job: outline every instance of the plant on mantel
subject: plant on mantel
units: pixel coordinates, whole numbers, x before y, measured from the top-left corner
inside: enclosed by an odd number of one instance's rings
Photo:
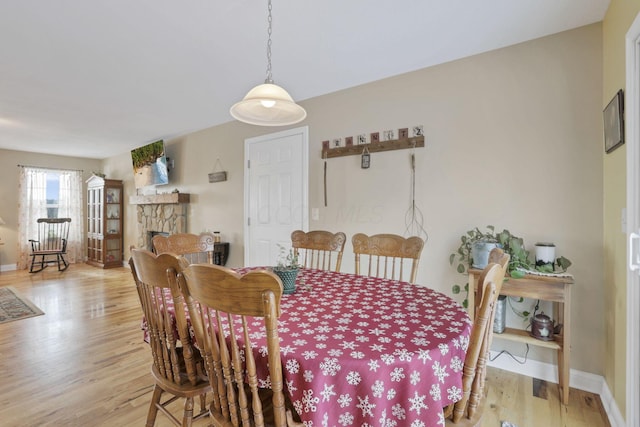
[[[536,266],[534,262],[529,259],[530,253],[525,246],[523,238],[513,235],[510,231],[505,229],[497,234],[493,225],[487,225],[485,232],[476,227],[468,231],[460,237],[460,244],[456,251],[449,256],[450,265],[455,266],[457,272],[468,278],[468,267],[473,264],[472,253],[473,245],[479,242],[488,243],[495,243],[511,256],[508,268],[509,277],[520,278],[526,274],[524,270],[536,270],[544,273],[563,272],[571,265],[571,261],[564,257],[557,258],[553,266]],[[512,307],[516,314],[526,320],[530,313],[526,311],[519,311]],[[459,294],[463,288],[455,283],[452,287],[453,294]],[[464,290],[468,296],[469,286],[468,281],[464,286]],[[468,300],[466,296],[462,305],[468,309]],[[517,298],[518,302],[523,302],[523,298]],[[559,269],[554,271],[554,265]]]

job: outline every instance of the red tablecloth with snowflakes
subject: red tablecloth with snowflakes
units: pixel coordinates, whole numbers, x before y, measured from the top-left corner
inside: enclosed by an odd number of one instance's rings
[[[282,297],[280,324],[281,356],[286,384],[296,410],[306,426],[429,426],[444,425],[442,407],[461,399],[461,373],[468,344],[471,324],[465,310],[448,296],[428,288],[403,282],[347,274],[305,269],[299,272],[297,292]],[[265,369],[261,372],[263,377],[269,373]]]
[[[471,322],[465,310],[448,296],[423,286],[390,280],[310,269],[301,269],[296,282],[298,288],[295,293],[282,296],[279,330],[284,379],[295,409],[306,426],[398,426],[427,427],[445,425],[442,408],[461,399],[463,364],[469,340]],[[266,340],[263,336],[255,339],[254,345],[260,387],[269,387]],[[257,328],[264,322],[256,320]],[[239,269],[241,274],[251,269]]]

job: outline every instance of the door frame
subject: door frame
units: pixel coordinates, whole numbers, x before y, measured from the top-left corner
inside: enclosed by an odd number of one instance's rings
[[[625,135],[626,139],[627,171],[627,240],[629,244],[626,255],[631,256],[630,233],[640,230],[640,97],[640,15],[639,13],[625,36],[626,52]],[[626,368],[627,372],[626,397],[626,423],[628,427],[640,425],[640,306],[640,276],[627,266],[627,353]]]
[[[249,189],[250,185],[249,181],[248,152],[250,145],[270,140],[301,134],[302,138],[302,157],[303,155],[301,176],[302,184],[302,198],[301,203],[307,211],[302,214],[302,229],[306,231],[309,226],[308,206],[309,206],[309,126],[303,126],[276,132],[262,135],[245,139],[244,146],[244,218],[244,257],[245,263],[249,259],[250,241],[251,233],[248,219],[249,217]]]

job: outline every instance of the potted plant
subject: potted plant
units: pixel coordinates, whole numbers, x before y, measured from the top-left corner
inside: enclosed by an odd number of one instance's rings
[[[298,262],[298,254],[294,252],[292,248],[287,251],[285,247],[278,245],[280,249],[277,265],[273,268],[273,272],[280,277],[283,284],[283,291],[286,295],[295,292],[296,284],[296,279],[300,266]]]
[[[522,277],[526,274],[524,270],[539,270],[543,272],[551,272],[545,269],[537,268],[529,258],[530,253],[526,249],[523,238],[514,235],[506,229],[496,234],[494,225],[487,225],[485,232],[476,227],[466,232],[460,239],[460,245],[456,251],[450,255],[450,265],[455,265],[458,273],[467,275],[469,266],[476,268],[485,268],[489,253],[496,246],[501,248],[510,255],[508,270],[510,276],[516,278]],[[564,272],[572,264],[566,257],[560,257],[555,261],[559,271]],[[461,292],[461,287],[457,284],[452,286],[452,291],[455,295]],[[468,303],[466,297],[462,304],[467,309]],[[468,293],[468,282],[463,289]]]

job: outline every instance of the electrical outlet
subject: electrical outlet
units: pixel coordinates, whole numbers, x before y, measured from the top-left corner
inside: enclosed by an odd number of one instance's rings
[[[312,212],[311,210],[312,216],[312,220],[316,220],[315,221],[319,220],[319,209],[317,208],[312,208]]]

